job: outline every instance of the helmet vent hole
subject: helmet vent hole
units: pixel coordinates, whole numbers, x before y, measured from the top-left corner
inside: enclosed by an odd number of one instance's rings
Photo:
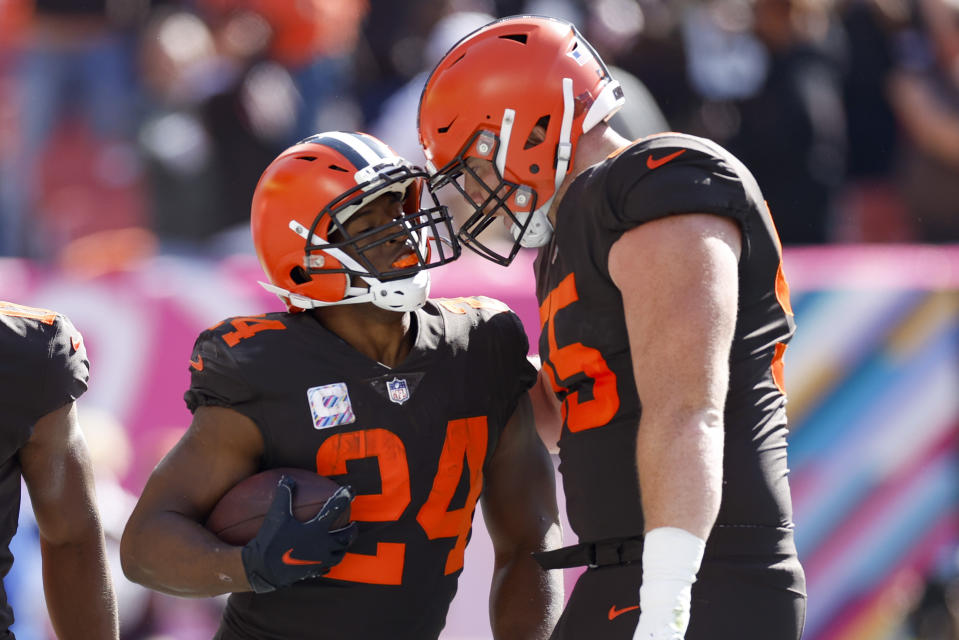
[[[312,162],[318,159],[314,156],[297,156],[297,159]]]
[[[524,146],[524,150],[527,150],[536,146],[544,142],[550,119],[549,113],[543,116],[535,123],[528,136]]]
[[[506,39],[515,41],[525,45],[527,42],[527,34],[512,34],[500,36],[501,39]]]
[[[290,277],[293,282],[297,284],[303,284],[308,282],[312,279],[302,266],[295,266],[290,272]]]
[[[346,173],[349,173],[349,170],[340,166],[331,164],[328,168],[332,170],[338,171]]]

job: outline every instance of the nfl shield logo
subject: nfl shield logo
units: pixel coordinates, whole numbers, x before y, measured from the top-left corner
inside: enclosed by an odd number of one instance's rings
[[[389,399],[393,402],[399,404],[405,403],[410,397],[409,389],[405,379],[394,378],[394,379],[386,382]]]

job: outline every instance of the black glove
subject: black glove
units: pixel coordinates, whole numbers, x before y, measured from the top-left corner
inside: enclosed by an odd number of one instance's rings
[[[358,530],[356,522],[335,531],[329,529],[354,498],[351,487],[341,487],[329,498],[316,516],[304,523],[293,517],[292,498],[296,484],[292,477],[283,476],[278,484],[272,503],[255,538],[245,545],[242,551],[242,561],[249,582],[255,593],[266,593],[304,579],[321,576],[342,560],[346,550],[355,540]]]

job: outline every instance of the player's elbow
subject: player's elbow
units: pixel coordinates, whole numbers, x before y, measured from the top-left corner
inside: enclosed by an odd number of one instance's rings
[[[147,586],[148,574],[143,559],[142,546],[142,537],[135,521],[131,519],[126,526],[120,539],[120,558],[121,568],[125,577],[132,582]]]

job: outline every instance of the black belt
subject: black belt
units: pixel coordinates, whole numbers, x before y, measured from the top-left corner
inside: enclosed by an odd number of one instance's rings
[[[614,565],[625,565],[642,558],[643,548],[643,535],[624,538],[616,538],[578,544],[549,551],[532,553],[533,557],[546,570],[582,566],[587,566],[591,568]]]
[[[716,524],[710,534],[703,559],[719,559],[731,557],[754,557],[767,558],[773,556],[794,557],[796,553],[791,527],[773,527],[757,525],[736,525]],[[532,553],[534,558],[545,570],[585,566],[592,568],[614,565],[624,565],[642,559],[643,545],[643,535],[637,535],[582,543],[549,551]]]

